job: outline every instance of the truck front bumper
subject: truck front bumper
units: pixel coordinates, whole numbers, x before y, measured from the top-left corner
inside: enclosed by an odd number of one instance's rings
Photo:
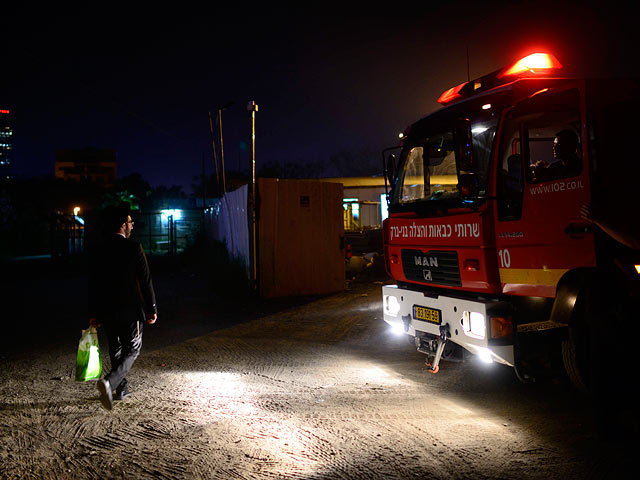
[[[383,286],[383,307],[384,319],[394,330],[403,332],[414,337],[426,334],[438,337],[441,333],[441,326],[447,326],[450,336],[448,340],[457,344],[486,361],[493,361],[514,367],[514,351],[512,338],[491,338],[490,311],[495,302],[481,299],[470,299],[459,297],[430,294],[399,288],[394,285]]]

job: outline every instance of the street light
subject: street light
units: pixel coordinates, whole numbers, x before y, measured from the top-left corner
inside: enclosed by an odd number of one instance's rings
[[[252,155],[252,196],[251,200],[252,222],[252,234],[253,246],[252,250],[253,278],[252,286],[255,292],[257,290],[257,266],[256,262],[257,258],[256,237],[256,216],[255,212],[256,206],[256,182],[255,159],[255,115],[258,110],[258,106],[255,101],[250,101],[247,106],[247,110],[251,112],[251,133]]]
[[[72,239],[73,253],[76,253],[77,247],[78,229],[77,225],[78,215],[81,209],[81,208],[77,206],[73,208],[72,236],[74,238]]]

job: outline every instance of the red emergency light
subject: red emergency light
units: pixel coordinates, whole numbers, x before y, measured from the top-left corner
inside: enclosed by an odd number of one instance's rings
[[[562,66],[554,55],[547,53],[534,53],[519,60],[510,66],[471,81],[463,83],[444,92],[438,99],[438,103],[445,105],[449,104],[453,102],[516,80],[520,78],[548,74],[554,70],[562,69]]]
[[[446,104],[463,97],[462,96],[459,91],[469,82],[465,82],[455,87],[451,88],[446,91],[438,98],[437,102],[442,104]]]
[[[547,73],[551,70],[559,69],[563,67],[554,55],[546,53],[534,53],[519,60],[509,67],[505,69],[497,75],[498,78],[502,78],[508,76],[512,76],[526,74],[542,74]]]
[[[10,114],[10,110],[6,110],[2,109],[1,111],[0,109],[0,114]]]

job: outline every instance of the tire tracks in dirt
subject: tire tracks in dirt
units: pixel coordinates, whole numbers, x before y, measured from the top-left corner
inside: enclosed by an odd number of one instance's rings
[[[377,309],[380,295],[378,286],[356,292],[341,294],[162,348],[143,350],[129,378],[133,395],[107,412],[100,407],[93,383],[77,384],[68,379],[75,352],[58,350],[16,355],[0,361],[4,381],[0,386],[0,478],[40,478],[283,479],[287,480],[445,478],[543,478],[588,476],[593,465],[601,471],[610,462],[578,425],[582,412],[544,410],[544,403],[509,384],[491,384],[490,376],[467,367],[449,364],[437,377],[425,374],[421,356],[401,342],[386,337]],[[555,405],[564,393],[556,388]],[[107,369],[106,348],[102,355]]]

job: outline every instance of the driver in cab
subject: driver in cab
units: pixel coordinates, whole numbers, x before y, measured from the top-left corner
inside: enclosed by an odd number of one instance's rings
[[[557,133],[554,139],[553,148],[553,154],[555,161],[551,163],[541,160],[532,165],[532,171],[536,182],[550,181],[562,178],[577,176],[581,170],[581,160],[577,153],[579,144],[578,137],[574,131],[567,129]]]

